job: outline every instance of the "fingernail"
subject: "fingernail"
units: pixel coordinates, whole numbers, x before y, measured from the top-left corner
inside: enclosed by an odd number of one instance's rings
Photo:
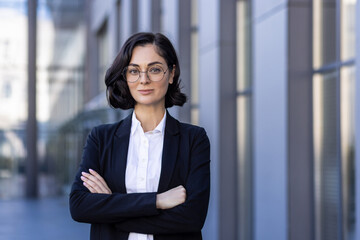
[[[94,170],[93,169],[89,169],[89,171],[93,172]]]
[[[82,176],[80,177],[81,179],[82,180],[86,179]]]

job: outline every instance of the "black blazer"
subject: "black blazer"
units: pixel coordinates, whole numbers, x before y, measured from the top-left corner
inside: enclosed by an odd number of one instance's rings
[[[125,173],[131,125],[131,114],[126,118],[118,123],[98,126],[93,129],[89,135],[84,149],[81,163],[70,193],[70,211],[73,219],[80,222],[91,223],[90,239],[95,240],[127,240],[130,232],[153,234],[155,240],[198,240],[202,239],[201,232],[207,213],[210,189],[210,144],[204,129],[196,126],[179,122],[167,113],[162,159],[162,166],[158,190],[158,194],[180,185],[185,187],[187,195],[186,202],[171,209],[163,210],[156,209],[156,192],[127,194],[125,184]],[[84,187],[80,177],[82,171],[88,172],[90,168],[98,172],[106,181],[113,194],[92,194]]]

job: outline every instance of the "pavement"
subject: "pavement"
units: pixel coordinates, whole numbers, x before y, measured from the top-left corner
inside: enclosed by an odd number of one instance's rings
[[[17,200],[0,200],[0,240],[73,240],[88,240],[89,238],[90,225],[76,222],[71,218],[68,205],[68,197],[58,197],[56,198],[41,198],[37,200],[15,199]]]

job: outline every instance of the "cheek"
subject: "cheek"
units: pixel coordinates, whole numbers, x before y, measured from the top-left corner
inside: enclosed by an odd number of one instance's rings
[[[133,84],[129,84],[128,82],[128,87],[130,91],[130,92],[132,95],[135,90],[136,86]]]
[[[165,83],[162,87],[162,91],[164,95],[166,94],[169,88],[169,84],[167,83],[166,85]]]

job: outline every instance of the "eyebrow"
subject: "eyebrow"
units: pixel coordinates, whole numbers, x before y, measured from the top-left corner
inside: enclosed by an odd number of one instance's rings
[[[156,61],[154,62],[152,62],[147,65],[147,66],[151,66],[157,64],[165,65],[163,63]],[[139,67],[139,65],[134,63],[129,63],[129,66],[134,66]]]

